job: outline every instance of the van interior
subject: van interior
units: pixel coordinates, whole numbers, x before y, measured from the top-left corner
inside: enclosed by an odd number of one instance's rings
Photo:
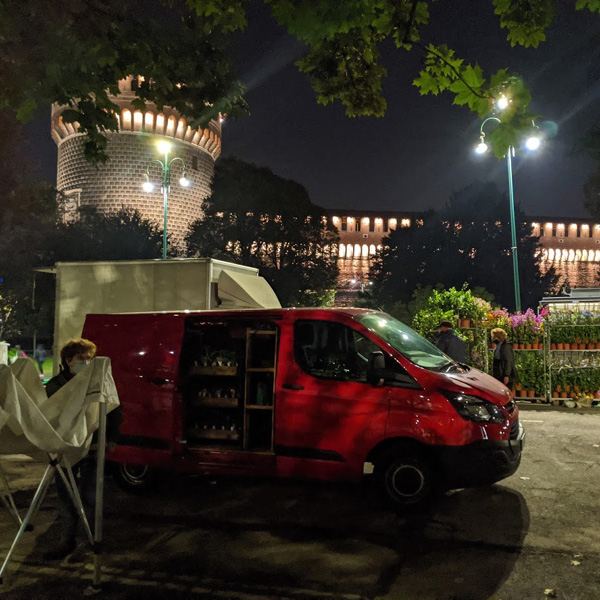
[[[184,403],[184,425],[188,447],[272,453],[275,403],[275,377],[277,365],[278,329],[273,321],[243,319],[226,321],[221,318],[189,317],[186,323],[180,368]]]

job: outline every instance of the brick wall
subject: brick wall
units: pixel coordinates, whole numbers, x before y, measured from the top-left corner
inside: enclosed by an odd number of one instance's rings
[[[160,157],[155,145],[156,137],[141,133],[115,133],[107,135],[108,141],[107,152],[111,159],[107,163],[95,166],[86,161],[83,154],[85,139],[82,135],[71,136],[61,141],[58,152],[57,188],[64,192],[81,189],[80,200],[81,205],[94,205],[101,211],[108,213],[117,211],[122,207],[130,207],[138,209],[144,217],[154,220],[162,227],[163,217],[163,198],[160,188],[160,167],[154,164],[150,170],[150,179],[156,185],[153,193],[145,193],[141,187],[145,179],[146,167],[149,162]],[[198,147],[182,143],[170,138],[173,148],[170,157],[178,156],[185,161],[187,175],[191,182],[190,188],[182,188],[178,181],[182,173],[181,163],[175,163],[172,168],[171,185],[168,201],[168,231],[176,243],[181,243],[189,224],[201,215],[201,201],[210,194],[210,185],[214,168],[214,159]]]

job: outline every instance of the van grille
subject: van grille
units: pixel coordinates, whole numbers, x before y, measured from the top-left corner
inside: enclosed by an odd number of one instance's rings
[[[510,436],[509,436],[511,440],[515,440],[518,438],[519,430],[519,421],[517,418],[514,423],[512,425],[510,431]]]

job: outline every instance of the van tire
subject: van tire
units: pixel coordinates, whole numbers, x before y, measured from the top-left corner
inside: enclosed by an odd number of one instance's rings
[[[394,446],[386,451],[375,464],[374,475],[380,492],[385,502],[393,509],[399,509],[422,508],[431,499],[435,490],[435,471],[431,462],[425,454],[417,449],[409,446]]]
[[[156,469],[147,465],[142,465],[126,463],[114,463],[113,468],[113,476],[117,484],[124,490],[131,493],[144,492],[155,488],[158,479]]]

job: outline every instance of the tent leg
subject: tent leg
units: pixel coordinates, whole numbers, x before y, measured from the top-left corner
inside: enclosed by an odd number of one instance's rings
[[[14,502],[13,496],[7,479],[4,471],[0,463],[0,478],[4,487],[6,494],[2,493],[2,501],[10,514],[16,521],[19,526],[21,525],[22,521],[20,515],[16,506]]]
[[[54,474],[53,467],[50,463],[44,473],[44,475],[35,493],[31,504],[22,522],[18,532],[0,569],[0,585],[2,582],[2,578],[12,555],[20,539],[25,531],[32,516],[43,499]]]
[[[106,444],[106,402],[101,402],[100,406],[97,459],[96,470],[96,494],[95,513],[94,546],[94,563],[93,590],[99,591],[101,587],[101,561],[103,534],[103,511],[104,489],[104,476]]]
[[[83,523],[90,545],[93,546],[93,538],[89,524],[81,498],[77,484],[70,465],[66,458],[63,458],[68,477],[64,474],[63,469],[60,465],[56,465],[57,470],[63,481],[70,495],[74,505]]]

